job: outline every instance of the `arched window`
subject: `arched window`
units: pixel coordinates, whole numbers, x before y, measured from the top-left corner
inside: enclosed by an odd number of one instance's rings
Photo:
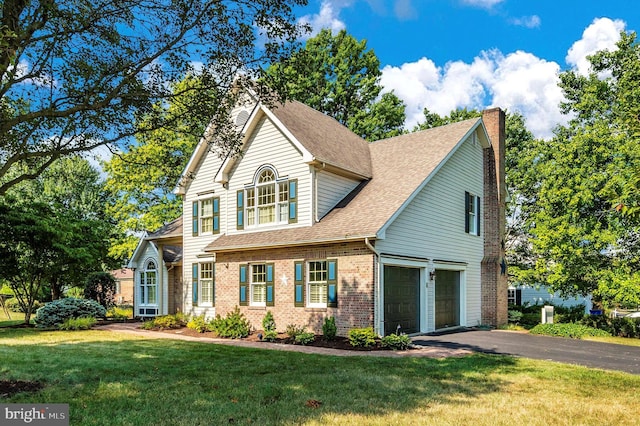
[[[144,270],[140,272],[140,286],[141,290],[140,305],[157,305],[157,272],[156,263],[152,260],[147,260]]]
[[[295,200],[295,190],[296,180],[279,179],[276,170],[270,166],[264,166],[256,173],[253,185],[245,187],[246,199],[246,226],[251,227],[272,224],[280,224],[294,222],[297,218],[297,212]]]

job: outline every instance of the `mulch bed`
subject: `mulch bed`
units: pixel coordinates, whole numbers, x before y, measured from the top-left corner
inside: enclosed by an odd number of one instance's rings
[[[21,392],[36,392],[44,388],[44,384],[40,382],[34,381],[6,380],[0,380],[0,398],[7,398]]]
[[[315,340],[304,346],[317,347],[355,351],[378,351],[382,350],[387,351],[390,349],[381,347],[378,341],[374,346],[365,348],[352,346],[349,342],[349,338],[337,336],[334,340],[325,340],[322,335],[316,335]],[[185,327],[176,329],[153,330],[156,331],[161,331],[166,333],[177,334],[195,337],[217,338],[218,337],[215,333],[209,332],[200,333],[195,330]],[[288,336],[284,333],[280,333],[274,343],[285,344],[294,344]],[[258,335],[262,331],[255,331],[247,337],[240,340],[256,342],[260,341]]]

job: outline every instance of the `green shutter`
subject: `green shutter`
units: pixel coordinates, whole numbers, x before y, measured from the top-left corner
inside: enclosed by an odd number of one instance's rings
[[[274,286],[274,264],[269,262],[266,266],[266,306],[274,306],[274,301],[275,297],[274,292],[275,291]]]
[[[338,296],[337,292],[338,288],[337,271],[337,260],[328,260],[327,263],[328,272],[327,283],[327,307],[338,307]]]
[[[197,306],[198,304],[198,284],[199,270],[198,263],[193,263],[192,266],[192,297],[193,306]]]
[[[194,236],[198,236],[198,203],[199,202],[195,201],[192,204],[192,218],[193,216],[192,225],[192,235]]]
[[[241,264],[239,267],[239,305],[244,306],[248,305],[248,288],[247,284],[248,280],[247,281],[248,265],[246,264]]]
[[[305,294],[304,271],[304,261],[299,261],[294,263],[294,290],[295,288],[294,306],[299,307],[305,307]]]
[[[220,202],[219,197],[215,197],[214,199],[213,197],[213,207],[212,205],[213,213],[213,234],[219,234],[220,230]]]
[[[480,198],[479,196],[474,198],[477,203],[476,208],[476,235],[480,235],[480,224],[481,218],[480,211],[481,207]]]
[[[288,182],[289,186],[289,212],[288,223],[297,223],[297,179],[293,179]]]
[[[239,230],[244,229],[244,190],[238,190],[237,193],[237,229]]]
[[[470,229],[469,217],[470,209],[469,210],[470,202],[470,193],[465,191],[465,233],[469,233]]]

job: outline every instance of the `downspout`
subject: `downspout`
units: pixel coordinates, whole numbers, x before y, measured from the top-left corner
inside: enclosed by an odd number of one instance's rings
[[[371,250],[375,257],[374,264],[374,269],[375,273],[374,278],[375,282],[374,299],[374,332],[379,335],[383,334],[380,329],[380,321],[381,317],[380,312],[381,286],[380,259],[380,254],[371,243],[368,237],[365,237],[364,242],[366,247]]]

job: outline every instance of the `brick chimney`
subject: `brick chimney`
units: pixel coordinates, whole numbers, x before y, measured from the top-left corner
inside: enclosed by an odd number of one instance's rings
[[[484,255],[481,268],[481,280],[482,324],[497,327],[507,323],[507,275],[504,248],[505,228],[506,224],[505,213],[505,202],[507,194],[505,179],[505,113],[499,108],[494,108],[483,111],[482,119],[492,145],[484,150],[484,190],[483,213],[484,235]]]

